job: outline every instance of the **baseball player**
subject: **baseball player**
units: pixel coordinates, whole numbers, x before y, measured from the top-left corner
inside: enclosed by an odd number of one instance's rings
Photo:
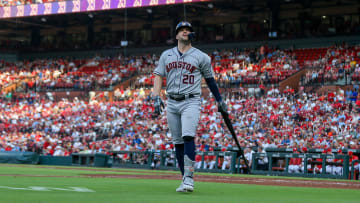
[[[207,155],[204,157],[205,161],[203,168],[204,169],[214,169],[216,162],[216,157],[213,153],[213,155]],[[214,151],[212,147],[211,148],[210,146],[209,151]]]
[[[214,73],[211,64],[211,60],[208,55],[196,48],[192,47],[191,39],[194,35],[192,25],[188,22],[183,21],[177,24],[175,31],[178,44],[176,47],[166,50],[161,54],[158,65],[154,71],[155,78],[154,81],[154,115],[160,115],[164,104],[160,96],[163,78],[166,77],[167,109],[167,119],[169,128],[172,136],[172,140],[175,145],[176,156],[181,172],[183,176],[181,185],[175,190],[178,192],[192,192],[194,189],[194,182],[193,178],[195,159],[195,144],[194,139],[200,116],[200,107],[201,85],[202,77],[204,77],[209,88],[218,103],[218,111],[227,113],[227,109],[226,105],[223,101],[214,78]]]
[[[336,163],[338,164],[333,166],[333,170],[335,175],[343,175],[343,161],[345,160],[341,159],[334,159],[334,163]],[[338,149],[337,154],[339,155],[343,154],[342,150],[340,149]]]
[[[325,169],[326,171],[325,172],[329,174],[335,174],[333,165],[329,164],[326,164]],[[327,148],[325,153],[329,155],[333,155],[331,148]],[[326,158],[326,163],[333,163],[334,161],[334,159],[332,158],[328,158],[327,160]],[[320,169],[320,173],[322,173],[322,169]]]
[[[352,162],[355,160],[359,160],[359,157],[353,154],[353,151],[348,151],[349,159],[349,171],[351,171],[352,166]],[[355,173],[357,170],[360,171],[360,164],[356,162],[354,163],[354,167]]]
[[[288,169],[288,172],[291,173],[299,173],[300,171],[301,166],[302,168],[302,158],[290,158]],[[298,154],[299,152],[295,146],[293,149],[293,153],[297,153]]]

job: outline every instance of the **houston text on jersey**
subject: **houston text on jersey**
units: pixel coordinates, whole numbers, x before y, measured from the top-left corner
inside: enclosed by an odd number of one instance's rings
[[[189,71],[191,74],[196,68],[196,67],[191,65],[191,64],[181,61],[176,61],[172,62],[166,65],[166,71],[168,72],[172,70],[173,69],[177,68],[181,69],[179,68],[185,69]]]

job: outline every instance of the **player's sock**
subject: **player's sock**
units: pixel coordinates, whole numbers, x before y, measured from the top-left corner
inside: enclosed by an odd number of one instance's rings
[[[182,175],[184,175],[184,144],[175,144],[175,149],[176,157],[179,167],[181,171]]]
[[[195,144],[194,137],[189,136],[185,136],[184,139],[184,151],[185,155],[186,155],[193,161],[195,161]]]

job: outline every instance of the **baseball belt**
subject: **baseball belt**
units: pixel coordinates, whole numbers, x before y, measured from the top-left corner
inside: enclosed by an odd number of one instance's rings
[[[187,94],[185,95],[167,95],[168,97],[169,98],[176,101],[182,101],[188,98],[193,98],[199,95],[197,94]]]

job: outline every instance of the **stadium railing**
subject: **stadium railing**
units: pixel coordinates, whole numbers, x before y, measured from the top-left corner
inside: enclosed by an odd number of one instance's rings
[[[42,165],[54,165],[67,166],[71,166],[72,164],[72,156],[51,156],[41,155],[40,157],[39,164]]]
[[[14,54],[0,53],[0,60],[3,60],[9,62],[16,62],[18,59],[18,55]]]
[[[346,179],[357,179],[359,171],[354,168],[354,163],[360,163],[360,160],[355,160],[350,164],[348,155],[332,154],[306,153],[304,154],[286,153],[284,148],[285,153],[279,152],[255,153],[252,156],[251,174],[260,175],[285,176],[321,178]],[[70,156],[45,156],[30,152],[0,152],[0,163],[38,164],[45,165],[81,166],[94,167],[108,167],[131,168],[156,169],[169,170],[178,170],[174,151],[111,151],[112,156],[100,153],[94,154],[87,154],[75,153]],[[199,172],[228,173],[232,174],[237,173],[246,173],[246,167],[242,163],[240,157],[236,159],[236,152],[209,151],[211,152],[197,152],[196,166],[195,170]],[[303,170],[298,173],[289,173],[289,164],[291,158],[301,158],[303,163]],[[326,166],[342,166],[341,174],[331,174],[324,170],[313,174],[314,165],[321,165],[323,169],[326,169]],[[268,162],[266,168],[258,169],[258,159],[262,157],[268,157]],[[204,167],[206,160],[216,161],[212,168]],[[335,163],[326,159],[342,159],[343,163]],[[228,164],[224,164],[224,157],[229,161]]]
[[[75,153],[71,155],[72,159],[72,165],[75,166],[90,166],[99,167],[103,167],[107,166],[108,162],[108,155],[103,154],[99,153],[93,154],[87,154]]]
[[[149,151],[110,151],[111,155],[112,154],[110,162],[112,167],[137,168],[151,168],[151,163],[154,162],[154,153]]]
[[[164,151],[111,151],[112,155],[112,167],[137,168],[159,169],[162,170],[178,170],[175,152],[173,151],[168,151],[162,150]],[[196,156],[201,156],[201,158],[197,164],[200,164],[198,169],[196,166],[195,170],[201,172],[227,173],[236,173],[236,167],[235,163],[236,159],[236,152],[215,152],[198,152]],[[215,163],[213,168],[208,167],[204,168],[206,157],[210,157],[208,156],[212,156]],[[228,158],[229,162],[223,168],[224,156]]]
[[[208,172],[227,173],[236,173],[237,166],[236,163],[236,152],[224,152],[211,151],[207,152],[197,152],[197,155],[201,156],[201,158],[200,167],[195,169],[196,171],[203,172]],[[205,160],[208,157],[213,157],[215,162],[215,164],[213,169],[207,168],[209,167],[204,168]],[[231,162],[223,166],[225,157]]]
[[[26,164],[38,164],[39,162],[39,156],[37,153],[33,152],[20,152],[4,151],[0,151],[0,163],[7,163]]]
[[[286,153],[254,153],[252,157],[252,168],[251,173],[254,174],[268,175],[287,176],[313,177],[320,178],[327,178],[348,179],[349,175],[349,155],[326,154],[322,154],[308,153],[304,154]],[[341,165],[343,170],[341,175],[328,174],[326,170],[323,170],[322,169],[321,173],[313,173],[314,165],[321,165],[323,169],[326,169],[326,165],[340,165],[337,163],[331,162],[327,162],[326,159],[341,159],[344,161]],[[289,173],[289,162],[290,158],[302,158],[303,166],[303,172],[297,173]],[[258,160],[264,157],[268,157],[268,161],[267,170],[260,170],[258,166]],[[279,164],[279,161],[286,163],[283,165]],[[315,161],[312,159],[321,159],[321,161]],[[311,165],[310,169],[307,165]]]

